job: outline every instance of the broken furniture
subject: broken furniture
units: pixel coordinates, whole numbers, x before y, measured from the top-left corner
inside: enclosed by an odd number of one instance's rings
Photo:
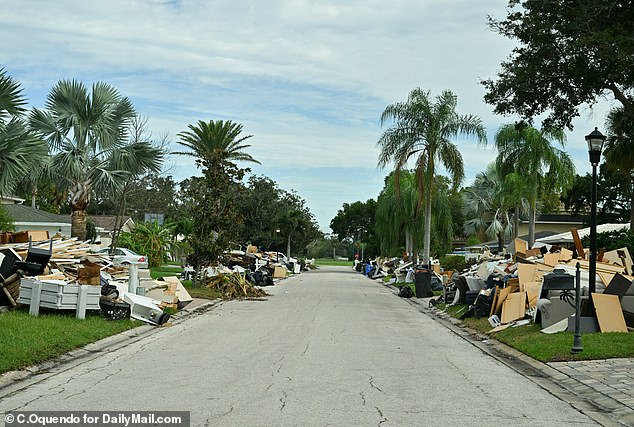
[[[47,280],[43,281],[36,278],[24,278],[20,280],[20,295],[17,301],[18,303],[30,305],[29,313],[34,316],[38,316],[40,307],[55,309],[71,309],[76,311],[77,318],[84,319],[86,310],[100,310],[99,301],[101,294],[101,288],[98,286],[69,284],[62,280]]]

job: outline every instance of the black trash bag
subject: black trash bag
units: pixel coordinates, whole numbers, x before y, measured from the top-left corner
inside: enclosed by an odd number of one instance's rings
[[[414,296],[413,292],[409,286],[404,286],[400,288],[398,295],[400,297],[406,298],[410,298]]]

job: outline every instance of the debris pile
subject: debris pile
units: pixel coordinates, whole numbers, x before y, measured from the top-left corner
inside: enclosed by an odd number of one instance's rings
[[[227,274],[219,275],[209,278],[206,286],[210,288],[218,290],[222,294],[224,298],[231,299],[258,298],[259,297],[268,296],[268,294],[261,289],[255,286],[247,277],[247,275],[238,273]]]
[[[513,326],[540,322],[544,334],[567,330],[574,330],[575,295],[577,264],[580,268],[580,300],[583,332],[599,331],[604,332],[628,332],[628,328],[634,328],[634,288],[633,284],[634,264],[627,247],[599,254],[596,265],[595,290],[590,296],[588,250],[581,245],[580,239],[576,238],[572,249],[547,245],[529,249],[527,242],[521,239],[515,239],[515,256],[494,256],[489,253],[465,271],[444,271],[436,260],[429,268],[433,290],[443,290],[443,295],[431,300],[430,305],[444,303],[450,306],[460,304],[466,305],[462,317],[488,317],[494,332]],[[353,268],[371,278],[385,281],[386,276],[390,278],[387,283],[404,282],[415,282],[420,268],[406,258],[378,259],[372,261],[356,262]]]

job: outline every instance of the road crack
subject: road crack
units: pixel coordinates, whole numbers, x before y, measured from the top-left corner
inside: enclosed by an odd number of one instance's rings
[[[362,401],[362,405],[365,406],[366,404],[366,400],[363,392],[360,392],[360,394]]]
[[[378,426],[382,426],[380,425],[384,423],[388,420],[384,415],[383,412],[377,407],[375,405],[375,409],[376,409],[378,413],[381,418],[381,419],[378,424]]]
[[[284,391],[282,391],[282,395],[279,400],[280,400],[281,403],[280,412],[284,412],[283,411],[286,405],[286,400],[288,396],[286,392]]]
[[[374,377],[372,376],[370,376],[369,383],[371,387],[377,390],[382,393],[384,391],[374,384]]]

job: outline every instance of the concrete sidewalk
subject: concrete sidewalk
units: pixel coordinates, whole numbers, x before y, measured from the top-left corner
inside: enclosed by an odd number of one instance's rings
[[[555,395],[570,403],[574,407],[602,425],[613,426],[634,426],[634,358],[599,360],[542,363],[496,340],[490,340],[488,336],[462,326],[462,322],[450,316],[445,312],[429,306],[429,302],[432,298],[413,298],[406,300],[423,313],[430,315],[439,322],[498,360],[513,368]],[[390,285],[386,285],[397,295],[398,289]]]

